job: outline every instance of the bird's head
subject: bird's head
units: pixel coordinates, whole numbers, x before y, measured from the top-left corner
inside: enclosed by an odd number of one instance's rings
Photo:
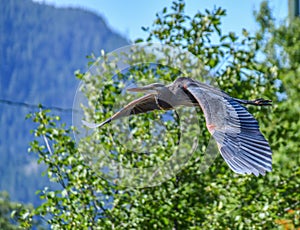
[[[167,88],[166,87],[166,86],[160,83],[152,83],[154,84],[150,84],[145,86],[140,87],[128,88],[127,91],[132,92],[137,92],[154,93],[158,93]]]

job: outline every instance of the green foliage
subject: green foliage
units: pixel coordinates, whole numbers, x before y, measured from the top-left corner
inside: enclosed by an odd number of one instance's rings
[[[82,155],[83,150],[99,152],[103,151],[111,157],[115,157],[123,163],[132,165],[132,159],[138,159],[134,152],[126,155],[125,146],[115,145],[111,140],[119,141],[122,136],[113,123],[92,135],[96,144],[92,144],[88,138],[76,145],[71,136],[73,128],[57,125],[57,117],[49,115],[49,111],[39,111],[31,116],[37,126],[34,133],[38,140],[31,143],[31,151],[38,153],[40,161],[46,163],[49,178],[60,185],[60,189],[54,190],[46,188],[39,194],[45,202],[32,212],[30,216],[42,216],[55,229],[84,229],[88,228],[101,229],[275,229],[286,223],[293,228],[299,227],[300,174],[299,163],[299,106],[295,107],[293,103],[299,96],[297,80],[291,72],[274,65],[275,61],[267,59],[262,61],[259,57],[261,49],[271,49],[263,33],[271,31],[272,22],[263,25],[270,30],[263,29],[257,36],[253,37],[245,30],[240,38],[233,33],[223,34],[221,28],[221,18],[225,15],[225,11],[219,8],[190,17],[184,14],[185,5],[184,1],[175,1],[170,8],[164,8],[157,16],[151,28],[144,28],[149,34],[147,41],[159,41],[164,44],[171,44],[190,50],[204,65],[204,69],[209,69],[214,73],[215,81],[221,89],[235,97],[244,98],[252,98],[265,97],[273,100],[274,104],[272,108],[248,108],[260,122],[261,130],[269,141],[274,154],[273,171],[262,178],[251,175],[238,175],[232,172],[220,156],[206,172],[200,173],[198,158],[204,150],[199,149],[188,163],[177,175],[155,187],[133,188],[126,188],[116,181],[110,181],[100,176]],[[128,95],[118,96],[124,87],[122,79],[133,75],[135,81],[142,82],[145,75],[154,81],[156,75],[144,66],[132,69],[129,75],[119,74],[120,79],[109,80],[108,76],[114,71],[114,65],[108,65],[104,62],[108,75],[94,76],[84,82],[93,90],[86,92],[90,107],[85,110],[87,118],[94,121],[102,121],[114,112],[115,104],[120,108],[122,100],[131,100]],[[135,116],[129,123],[136,132],[135,139],[143,134],[146,140],[153,119],[161,113],[150,113],[143,116]],[[166,148],[158,149],[153,159],[142,158],[141,164],[150,164],[169,153],[165,150],[176,141],[176,131],[162,138]],[[160,77],[161,81],[171,81],[179,70],[168,69],[169,76],[162,67]],[[287,88],[288,99],[280,100],[277,95],[284,90],[276,85],[279,79],[291,89]],[[208,141],[208,132],[201,129],[202,139],[198,141],[199,146],[206,146]],[[201,79],[207,73],[202,70],[197,78]],[[204,126],[203,116],[199,116],[199,124]],[[258,12],[257,19],[266,18]],[[118,154],[112,155],[110,150],[115,150]],[[189,62],[185,60],[181,63],[186,66]],[[272,52],[268,50],[265,55]]]
[[[7,192],[0,192],[0,228],[2,229],[11,230],[20,229],[20,227],[25,228],[29,227],[30,226],[27,219],[29,213],[32,209],[32,205],[26,205],[11,201],[9,196]],[[37,222],[31,223],[34,227],[38,227]]]

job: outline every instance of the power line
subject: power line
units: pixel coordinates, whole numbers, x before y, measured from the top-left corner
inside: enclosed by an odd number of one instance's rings
[[[33,109],[48,109],[60,112],[67,113],[75,112],[79,112],[78,110],[74,110],[71,108],[63,108],[55,106],[44,106],[40,104],[39,105],[35,104],[28,103],[22,102],[18,102],[4,99],[0,99],[0,104],[4,104],[12,106],[28,108]]]

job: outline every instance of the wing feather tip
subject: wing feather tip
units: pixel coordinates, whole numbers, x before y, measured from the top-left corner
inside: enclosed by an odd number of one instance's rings
[[[98,124],[85,121],[86,120],[81,120],[82,124],[87,127],[91,129],[92,129],[96,128]]]
[[[221,148],[220,151],[222,156],[227,164],[231,170],[238,174],[253,174],[257,177],[260,175],[265,176],[267,172],[271,172],[272,170],[272,166],[271,157],[269,162],[265,162],[263,165],[261,162],[249,162],[248,160],[241,156],[233,156],[228,148]]]
[[[99,123],[94,123],[88,122],[84,120],[81,120],[82,124],[87,127],[91,129],[95,129],[96,128],[101,127],[105,124],[111,121],[109,118],[108,120],[107,120],[103,122],[98,124]]]

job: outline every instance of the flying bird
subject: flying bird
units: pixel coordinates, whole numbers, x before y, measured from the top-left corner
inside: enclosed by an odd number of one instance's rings
[[[222,91],[207,84],[185,77],[181,77],[176,79],[173,83],[166,85],[155,83],[146,86],[127,89],[132,92],[143,92],[147,94],[135,100],[128,104],[118,112],[103,122],[98,124],[82,121],[84,125],[90,128],[95,128],[100,127],[112,121],[124,117],[144,113],[155,110],[170,110],[180,106],[196,107],[200,107],[204,114],[208,130],[216,141],[220,152],[223,158],[232,170],[239,174],[245,174],[264,175],[272,170],[272,152],[267,141],[259,130],[259,126],[257,121],[242,104],[247,104],[259,106],[264,106],[271,105],[272,100],[266,100],[261,98],[254,100],[246,100],[234,98]]]

